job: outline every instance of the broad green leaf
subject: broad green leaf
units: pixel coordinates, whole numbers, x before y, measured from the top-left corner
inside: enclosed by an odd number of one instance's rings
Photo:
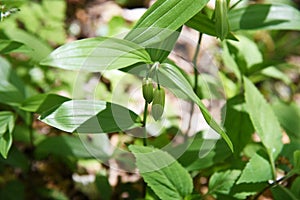
[[[254,183],[265,182],[273,179],[272,170],[272,168],[269,162],[263,157],[259,154],[257,153],[251,158],[244,168],[240,177],[237,182],[237,184],[246,183]]]
[[[281,139],[282,137],[281,128],[277,119],[271,107],[267,102],[262,95],[249,79],[244,76],[245,97],[247,110],[249,114],[254,127],[263,144],[266,148],[272,164],[273,165],[276,158],[281,151],[283,145]]]
[[[219,194],[217,193],[224,194],[229,194],[232,186],[233,186],[236,180],[239,176],[241,172],[240,170],[228,170],[224,172],[217,172],[213,174],[210,178],[208,188],[209,186],[209,194]]]
[[[280,185],[278,185],[276,186],[271,188],[271,191],[273,195],[274,199],[275,200],[297,200],[299,199],[295,196],[294,195],[291,191],[284,187]]]
[[[128,147],[133,153],[136,158],[136,164],[139,171],[144,180],[147,184],[162,200],[175,199],[182,199],[186,196],[192,193],[193,188],[193,184],[192,179],[188,172],[175,160],[172,156],[165,152],[155,148],[132,145]]]
[[[20,42],[10,40],[6,40],[0,39],[0,54],[4,54],[16,52],[21,52],[19,53],[31,51],[33,50],[31,49],[22,43]]]
[[[167,81],[172,83],[174,85],[168,85],[168,89],[173,90],[180,90],[187,97],[198,105],[207,123],[209,124],[211,128],[221,135],[222,137],[227,143],[232,151],[233,151],[233,147],[231,142],[229,138],[223,129],[212,117],[207,109],[198,97],[194,92],[193,89],[189,83],[177,68],[169,64],[165,63],[159,67],[158,72],[159,82],[163,82]]]
[[[300,30],[300,13],[297,9],[287,5],[281,4],[253,4],[255,5],[250,5],[246,7],[237,9],[232,9],[229,13],[229,20],[230,26],[232,31],[243,30],[258,29],[264,29],[271,30],[269,29],[296,30]]]
[[[264,183],[249,183],[235,184],[232,188],[230,192],[230,196],[235,198],[243,200],[252,195],[254,195],[261,191],[266,187],[267,187],[268,183],[262,182]]]
[[[31,112],[41,113],[46,111],[54,107],[54,106],[58,106],[64,102],[67,101],[71,100],[70,99],[65,97],[54,94],[39,94],[37,95],[36,95],[27,99],[22,103],[21,108],[22,109],[26,111]]]
[[[151,63],[151,59],[149,55],[144,48],[132,42],[120,39],[101,37],[97,37],[99,38],[94,38],[79,40],[62,46],[53,51],[48,57],[41,62],[42,65],[47,65],[70,70],[82,70],[92,72],[97,72],[107,70],[116,69],[120,69],[140,62],[145,63]]]
[[[14,120],[14,115],[12,112],[4,111],[2,112],[0,112],[0,151],[1,155],[5,158],[7,158],[8,153],[12,145],[12,142],[13,138],[12,133],[14,128],[14,124],[15,118]]]
[[[273,105],[272,106],[273,110],[281,125],[285,130],[291,140],[296,139],[300,139],[300,122],[299,124],[300,118],[300,108],[294,103],[287,104],[287,103],[282,102],[278,102]]]
[[[95,184],[100,194],[101,199],[106,200],[110,200],[112,197],[113,192],[112,187],[109,182],[108,180],[108,176],[100,174],[97,174],[96,177]]]
[[[71,100],[63,103],[58,107],[54,110],[52,109],[46,112],[42,113],[39,119],[45,123],[61,130],[68,132],[72,132],[76,131],[79,133],[109,133],[123,131],[133,128],[141,126],[141,121],[138,115],[131,111],[126,108],[119,105],[103,101],[79,100]]]
[[[243,107],[244,101],[244,97],[240,96],[235,96],[234,98],[228,99],[226,104],[223,108],[222,111],[223,123],[227,133],[230,139],[233,144],[235,150],[234,154],[239,155],[246,145],[250,142],[252,133],[254,132],[254,129],[252,123],[248,114],[245,110],[246,109],[238,109],[238,107]]]
[[[230,43],[224,42],[221,44],[223,45],[222,58],[223,61],[226,67],[232,71],[238,80],[241,80],[242,76],[242,74],[237,63],[235,59],[236,56],[235,56],[231,46]]]
[[[270,67],[263,69],[261,72],[262,75],[276,79],[283,81],[284,83],[288,85],[292,83],[291,79],[284,73],[275,67],[270,66]]]
[[[216,0],[215,7],[215,13],[216,31],[217,37],[218,37],[222,40],[226,38],[230,30],[228,18],[228,9],[227,0]]]
[[[179,29],[182,25],[190,19],[204,7],[208,2],[208,0],[167,0],[169,1],[162,0],[158,0],[150,7],[137,23],[133,29],[128,33],[125,39],[132,41],[143,46],[148,46],[162,41],[170,35],[175,31]]]

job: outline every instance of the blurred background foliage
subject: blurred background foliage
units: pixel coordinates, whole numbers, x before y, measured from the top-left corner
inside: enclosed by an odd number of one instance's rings
[[[44,124],[37,120],[36,110],[32,109],[27,112],[13,106],[24,104],[25,100],[39,94],[50,93],[59,94],[68,98],[92,98],[106,100],[114,99],[122,104],[134,94],[139,92],[140,79],[117,71],[108,72],[104,74],[67,71],[40,66],[39,61],[47,56],[55,48],[65,43],[79,39],[98,36],[121,36],[131,28],[152,2],[148,0],[117,0],[113,1],[99,0],[1,0],[2,14],[16,8],[21,9],[0,21],[0,77],[2,81],[0,87],[0,134],[10,133],[12,146],[6,159],[0,156],[0,199],[136,199],[141,196],[141,179],[135,174],[112,170],[102,163],[108,163],[112,166],[134,169],[134,166],[125,166],[127,157],[121,152],[110,152],[108,142],[123,148],[127,143],[142,142],[124,134],[79,137],[59,131]],[[238,31],[240,42],[230,41],[221,42],[212,37],[204,38],[204,47],[201,51],[199,64],[202,74],[200,78],[209,87],[199,86],[199,94],[205,99],[223,100],[234,96],[239,93],[240,88],[235,82],[238,78],[230,66],[232,62],[232,54],[240,56],[233,59],[246,68],[258,63],[257,69],[272,64],[277,67],[270,67],[260,71],[249,71],[250,77],[269,101],[286,133],[286,145],[283,150],[281,164],[283,169],[289,167],[289,162],[293,159],[289,152],[293,149],[299,149],[300,143],[299,137],[300,129],[300,33],[295,31],[263,31]],[[208,176],[218,169],[226,168],[233,159],[229,151],[223,150],[225,143],[219,142],[210,156],[193,162],[189,157],[193,148],[180,158],[187,169],[195,173],[196,190],[203,193],[208,189]],[[164,128],[162,135],[150,139],[149,143],[159,148],[169,143],[177,132],[186,132],[179,125],[179,119],[171,104],[167,108],[169,126]],[[174,57],[180,60],[182,53],[186,61],[191,61],[194,49],[190,49],[191,44],[182,40],[175,46]],[[244,149],[244,155],[249,157],[262,146],[256,143],[249,143]],[[139,94],[139,98],[133,100],[132,105],[140,114],[144,106],[140,106],[143,97]],[[290,5],[299,9],[300,1],[278,0],[277,2]],[[206,68],[212,64],[219,69],[217,76]],[[93,153],[86,149],[81,140],[89,140],[90,149],[95,148]],[[262,3],[274,3],[274,1],[243,1],[239,6],[255,2]],[[293,191],[299,195],[299,178],[296,179]],[[211,110],[222,107],[217,103],[209,103]],[[50,103],[52,97],[40,95],[37,99],[47,98]],[[198,35],[186,27],[186,34]],[[202,143],[202,139],[195,139],[195,147]],[[219,92],[220,81],[222,82],[225,91]],[[191,68],[184,69],[189,75],[193,76]],[[1,147],[2,156],[8,150]],[[114,97],[112,91],[116,92],[120,98]],[[190,108],[187,102],[187,114]],[[297,139],[290,142],[293,137]],[[170,101],[175,98],[171,96]]]

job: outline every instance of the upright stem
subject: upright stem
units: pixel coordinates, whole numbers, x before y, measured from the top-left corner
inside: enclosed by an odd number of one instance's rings
[[[148,108],[148,104],[145,100],[145,103],[143,117],[143,124],[144,130],[143,141],[143,145],[146,146],[147,146],[147,133],[146,126],[147,120]]]
[[[194,56],[193,55],[193,59],[192,63],[193,61],[194,73],[194,85],[193,89],[195,93],[197,92],[198,82],[198,77],[199,73],[197,67],[197,60],[200,49],[200,46],[202,38],[203,33],[199,33],[198,43],[197,44]],[[194,110],[194,104],[195,103],[191,102],[191,106],[190,115],[189,125],[187,130],[186,133],[188,133],[191,127],[191,121]]]

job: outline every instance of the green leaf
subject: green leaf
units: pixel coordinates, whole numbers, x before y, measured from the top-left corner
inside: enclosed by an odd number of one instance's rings
[[[113,191],[111,186],[108,180],[108,177],[104,175],[99,174],[97,175],[96,176],[95,184],[100,194],[101,199],[106,200],[110,200],[112,196]]]
[[[293,169],[294,173],[298,174],[299,176],[300,174],[300,150],[296,150],[298,151],[295,151],[293,155],[294,155],[294,160],[293,158],[294,163],[294,167]]]
[[[10,40],[6,40],[0,39],[0,54],[6,54],[8,53],[21,52],[19,53],[31,51],[33,50],[31,49],[22,43],[20,42]]]
[[[189,83],[177,68],[169,64],[165,63],[158,68],[158,72],[159,81],[163,83],[164,82],[168,82],[173,84],[171,85],[167,85],[168,89],[173,90],[179,90],[187,97],[198,105],[206,121],[210,126],[211,128],[221,135],[224,140],[225,140],[232,151],[233,151],[233,146],[229,138],[223,129],[212,117],[207,109],[198,97],[194,92],[193,89]]]
[[[27,99],[23,102],[20,108],[26,111],[31,112],[41,113],[46,111],[56,106],[58,106],[62,104],[63,102],[71,100],[70,99],[65,97],[54,94],[38,94]]]
[[[297,177],[293,182],[291,187],[291,191],[299,200],[300,198],[300,177]]]
[[[192,193],[193,188],[193,184],[192,179],[188,172],[171,156],[167,153],[158,149],[147,147],[132,145],[129,146],[130,151],[132,151],[136,158],[136,164],[139,171],[144,180],[147,184],[162,200],[175,199],[182,199],[186,196]]]
[[[129,32],[125,39],[132,41],[143,46],[148,46],[162,41],[178,29],[186,22],[190,19],[204,7],[208,2],[208,0],[167,0],[169,1],[162,0],[158,0],[150,7],[137,23],[133,29]]]
[[[223,123],[227,133],[235,148],[234,154],[239,155],[246,145],[250,142],[252,133],[254,132],[254,129],[252,123],[248,114],[244,108],[243,110],[244,102],[245,104],[243,96],[235,96],[234,98],[228,99],[226,104],[223,108],[222,110],[223,114],[222,113],[223,119]]]
[[[14,106],[18,105],[24,100],[25,96],[25,92],[24,85],[17,75],[15,73],[8,62],[4,58],[0,57],[0,103],[1,103]]]
[[[40,120],[49,125],[64,131],[68,132],[72,132],[76,131],[79,133],[109,133],[122,131],[141,126],[141,120],[138,115],[131,111],[126,108],[119,105],[103,101],[77,100],[72,100],[63,103],[58,107],[54,110],[50,110],[44,113],[40,116]]]
[[[262,95],[254,85],[251,81],[244,77],[245,97],[247,110],[249,114],[254,127],[261,140],[263,144],[266,148],[271,162],[274,167],[274,162],[276,158],[280,152],[283,146],[281,139],[282,137],[281,128],[277,119],[270,105],[266,101]]]
[[[263,157],[257,153],[249,160],[249,161],[244,168],[240,177],[237,182],[237,184],[246,183],[255,183],[264,182],[270,180],[272,180],[273,177],[272,172],[272,168],[269,162]]]
[[[278,102],[272,105],[273,110],[281,125],[285,130],[291,140],[296,139],[300,139],[300,122],[299,124],[300,118],[300,110],[299,106],[294,103],[287,104],[287,103],[282,102]]]
[[[228,15],[228,8],[227,1],[225,0],[216,0],[215,7],[215,13],[216,31],[217,37],[218,37],[222,40],[226,38],[230,30],[228,18],[227,13]]]
[[[82,70],[92,72],[97,72],[107,70],[116,69],[120,69],[140,62],[145,63],[151,63],[151,59],[149,55],[144,48],[132,42],[120,39],[115,38],[97,37],[99,38],[94,38],[79,40],[62,46],[52,52],[46,59],[42,60],[41,65],[47,65],[70,70]]]
[[[282,199],[289,200],[297,200],[299,199],[295,197],[291,191],[284,187],[280,185],[275,186],[277,187],[272,187],[271,189],[272,195],[273,193],[274,200],[284,200]]]
[[[300,30],[300,13],[297,9],[287,5],[281,4],[253,4],[255,5],[250,5],[244,8],[234,9],[229,12],[229,20],[230,26],[232,31],[243,30],[260,29],[275,30],[273,29],[290,30]]]
[[[2,112],[0,112],[0,151],[1,155],[5,158],[7,158],[8,153],[12,145],[12,142],[13,138],[12,133],[14,128],[14,124],[15,118],[14,120],[14,115],[12,112],[4,111]]]
[[[217,172],[213,174],[210,178],[208,188],[209,186],[209,194],[219,194],[217,193],[224,194],[229,194],[232,186],[233,186],[236,180],[239,176],[241,172],[240,170],[228,170],[224,172]]]

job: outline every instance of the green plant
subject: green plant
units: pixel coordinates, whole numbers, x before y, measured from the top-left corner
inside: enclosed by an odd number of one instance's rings
[[[233,5],[228,1],[216,1],[216,10],[206,7],[208,0],[158,0],[147,11],[131,30],[123,39],[103,37],[92,38],[80,40],[60,46],[44,59],[33,54],[32,58],[42,66],[51,66],[62,69],[102,73],[111,70],[120,70],[147,81],[140,84],[144,93],[144,105],[143,117],[123,105],[102,100],[82,100],[72,99],[49,93],[36,95],[28,93],[19,77],[15,74],[6,60],[1,57],[1,75],[0,102],[5,111],[0,112],[0,134],[1,154],[6,158],[12,145],[15,122],[20,118],[28,133],[31,146],[37,158],[44,158],[48,152],[64,158],[70,158],[65,161],[71,168],[74,164],[74,158],[91,158],[96,154],[104,164],[112,158],[124,163],[130,172],[135,170],[130,164],[135,164],[145,183],[141,189],[139,197],[150,199],[204,199],[208,197],[220,199],[256,199],[268,189],[272,192],[274,199],[299,199],[300,147],[300,129],[297,124],[300,118],[300,107],[292,102],[284,102],[274,94],[264,94],[258,89],[263,89],[271,81],[278,80],[296,91],[296,85],[284,73],[285,69],[294,68],[283,59],[274,60],[264,56],[260,47],[255,41],[256,33],[248,30],[300,30],[300,12],[293,7],[283,4],[254,4],[238,8],[240,1]],[[158,137],[150,136],[148,121],[152,118],[148,113],[148,107],[152,105],[152,115],[156,121],[165,113],[165,94],[163,89],[197,105],[207,123],[222,139],[205,139],[200,131],[190,136],[179,131],[174,135],[171,130],[162,130]],[[197,67],[197,57],[203,33],[221,38],[222,53],[219,74],[225,87],[226,103],[222,110],[222,126],[215,120],[200,99],[206,98],[203,85]],[[193,63],[195,69],[192,77],[167,58],[177,41],[184,24],[200,32]],[[106,133],[117,133],[121,135],[128,130],[139,130],[143,138],[131,138],[122,148],[118,148],[111,154],[101,148],[108,144]],[[33,120],[32,113],[38,113],[40,121],[65,132],[77,132],[79,137],[63,135],[45,139],[34,132],[32,126]],[[4,53],[30,51],[29,44],[17,42],[8,37],[1,44],[0,51]],[[207,193],[200,192],[198,185],[201,177],[206,179]],[[168,145],[174,137],[183,137],[184,141],[174,146]],[[291,142],[287,144],[282,143],[283,129]],[[135,158],[124,156],[124,150],[129,150]],[[150,78],[158,85],[154,92],[152,83],[147,82]],[[90,134],[105,141],[89,140]],[[253,139],[254,134],[259,137],[259,142]],[[282,179],[278,175],[279,171],[284,173]],[[89,144],[85,149],[82,143]],[[213,82],[215,88],[219,83]],[[52,148],[56,145],[62,149]],[[12,149],[13,153],[20,151]],[[163,106],[156,109],[156,105]],[[104,181],[101,185],[108,184]]]

